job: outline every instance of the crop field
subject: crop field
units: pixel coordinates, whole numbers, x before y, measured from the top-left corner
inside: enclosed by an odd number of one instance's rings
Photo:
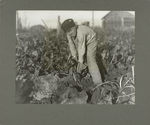
[[[87,90],[93,83],[92,79],[87,68],[84,72],[80,80],[78,75],[79,75],[76,71],[76,65],[69,58],[70,52],[67,39],[63,31],[58,37],[56,31],[56,30],[47,31],[43,31],[20,30],[16,36],[16,94],[15,99],[16,103],[22,104],[26,103],[31,104],[96,104],[91,101],[95,99],[91,97],[94,95]],[[135,104],[135,75],[134,71],[135,65],[135,33],[134,28],[112,29],[107,30],[100,27],[94,27],[94,30],[97,34],[98,45],[97,54],[97,61],[103,80],[103,84],[97,87],[100,89],[99,93],[95,93],[98,98],[97,105],[106,104]]]

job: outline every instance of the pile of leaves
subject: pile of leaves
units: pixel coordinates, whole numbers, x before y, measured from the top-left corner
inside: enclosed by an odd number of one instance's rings
[[[122,30],[112,30],[106,31],[98,27],[94,29],[97,34],[98,44],[97,59],[104,81],[103,85],[98,86],[96,90],[92,93],[88,90],[93,84],[92,78],[86,69],[85,73],[82,77],[76,73],[76,66],[72,62],[68,61],[68,57],[70,52],[65,35],[61,34],[58,38],[53,32],[53,36],[50,31],[46,33],[41,37],[32,37],[31,32],[22,33],[20,32],[16,38],[17,43],[16,44],[16,103],[44,104],[85,104],[89,103],[100,104],[135,104],[135,89],[134,76],[135,54],[135,41],[134,30],[130,29]],[[95,102],[95,98],[99,98],[97,102]]]

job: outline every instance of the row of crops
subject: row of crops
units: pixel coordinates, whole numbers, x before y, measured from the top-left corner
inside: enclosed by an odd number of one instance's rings
[[[16,103],[44,104],[83,104],[92,103],[91,92],[90,94],[87,90],[93,83],[90,75],[87,71],[85,75],[82,79],[79,79],[78,75],[75,70],[75,66],[68,59],[70,51],[68,45],[66,37],[62,32],[58,38],[55,32],[36,32],[34,33],[29,31],[23,32],[20,31],[16,37]],[[98,46],[97,56],[97,60],[101,72],[103,77],[104,85],[99,87],[100,91],[99,95],[99,99],[96,104],[135,104],[135,84],[134,80],[135,52],[135,34],[134,29],[119,29],[105,30],[99,27],[95,27],[94,30],[97,34]]]

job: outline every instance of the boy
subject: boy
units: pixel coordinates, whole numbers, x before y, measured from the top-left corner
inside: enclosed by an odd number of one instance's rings
[[[61,26],[62,30],[66,33],[68,41],[69,41],[70,50],[73,58],[78,61],[77,71],[80,73],[83,68],[84,70],[85,65],[84,64],[86,60],[88,68],[93,80],[94,84],[91,88],[91,90],[96,86],[99,84],[102,84],[102,80],[100,72],[98,66],[96,62],[96,55],[97,45],[96,34],[90,27],[83,25],[75,25],[73,19],[68,19],[64,21]]]

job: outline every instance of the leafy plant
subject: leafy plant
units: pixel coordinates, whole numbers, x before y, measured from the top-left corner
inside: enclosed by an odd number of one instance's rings
[[[55,103],[60,104],[81,104],[90,103],[90,98],[91,94],[86,91],[93,83],[92,79],[89,73],[85,73],[84,78],[80,79],[72,67],[72,63],[68,61],[68,57],[70,52],[67,41],[66,37],[63,33],[57,38],[56,33],[52,30],[41,35],[41,32],[39,31],[40,35],[36,34],[36,36],[32,34],[27,30],[22,32],[20,31],[16,37],[16,96],[16,103],[21,103],[44,104],[51,104]],[[97,104],[135,104],[135,91],[134,72],[133,68],[135,65],[135,42],[134,29],[119,29],[107,30],[100,27],[95,27],[94,29],[97,34],[98,46],[97,57],[97,61],[102,74],[104,78],[104,84],[99,86],[100,91],[99,96],[100,96]]]

